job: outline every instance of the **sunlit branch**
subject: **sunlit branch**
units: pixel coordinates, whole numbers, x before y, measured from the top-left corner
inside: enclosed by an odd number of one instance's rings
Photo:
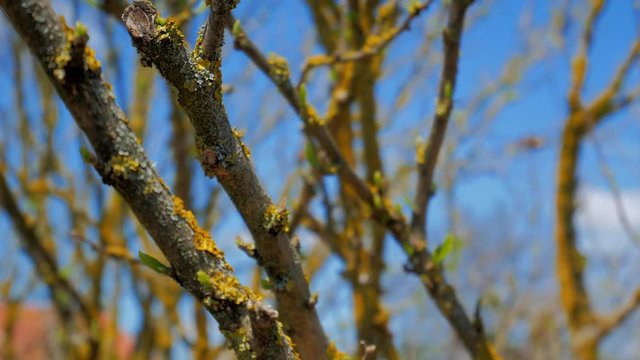
[[[429,200],[433,194],[433,181],[435,169],[446,132],[453,107],[453,96],[455,92],[461,39],[464,28],[464,18],[467,10],[472,1],[453,1],[447,28],[443,31],[444,57],[435,112],[430,133],[426,144],[426,148],[418,149],[417,155],[418,167],[418,181],[413,206],[413,213],[411,223],[411,229],[412,237],[426,239],[426,220],[428,213],[428,206]]]
[[[298,84],[299,85],[307,82],[307,78],[311,71],[319,67],[326,66],[330,66],[339,63],[351,62],[364,60],[372,57],[380,53],[385,49],[401,34],[405,31],[409,30],[411,24],[422,12],[427,10],[435,0],[428,0],[423,3],[411,5],[408,16],[397,26],[380,34],[369,34],[363,47],[356,50],[350,50],[327,55],[318,55],[312,56],[305,61]]]
[[[161,18],[154,7],[146,1],[136,1],[123,15],[124,22],[144,62],[155,65],[166,81],[176,89],[178,101],[188,114],[195,130],[195,142],[199,160],[206,175],[210,177],[216,177],[237,208],[255,241],[260,265],[264,267],[274,287],[279,308],[287,310],[280,314],[298,350],[304,358],[311,358],[312,354],[325,353],[327,346],[326,338],[314,306],[309,305],[310,291],[302,270],[297,252],[291,243],[287,228],[287,210],[274,204],[266,193],[252,166],[247,147],[243,144],[238,131],[232,128],[222,101],[219,66],[219,58],[215,58],[219,52],[207,49],[204,36],[197,43],[193,54],[188,52],[182,33],[177,29],[171,18],[165,19]]]
[[[422,244],[426,244],[425,239],[418,239],[417,243],[410,241],[410,229],[401,213],[392,208],[391,204],[372,191],[371,187],[361,180],[355,172],[348,166],[327,130],[322,124],[310,121],[310,114],[316,113],[309,103],[300,104],[299,97],[294,90],[289,78],[278,78],[276,70],[249,39],[246,33],[233,18],[229,16],[227,24],[233,35],[235,47],[244,52],[263,73],[268,76],[305,125],[304,131],[311,138],[316,140],[336,168],[336,172],[342,181],[353,188],[360,199],[371,209],[372,217],[389,231],[409,256],[407,270],[416,274],[436,303],[442,314],[446,317],[469,352],[477,359],[491,359],[496,356],[489,350],[489,345],[484,334],[477,331],[457,297],[453,288],[445,279],[441,266],[433,261],[429,250]],[[461,27],[462,17],[471,2],[458,0],[453,3],[451,22]],[[459,37],[459,34],[449,34],[445,36]]]
[[[579,48],[572,61],[572,72],[571,83],[568,98],[569,105],[573,109],[579,109],[581,106],[581,93],[583,89],[587,71],[589,51],[592,45],[593,34],[595,25],[601,14],[607,0],[590,0],[591,6],[583,28],[582,36],[580,40]]]
[[[100,64],[87,44],[88,36],[84,27],[70,28],[56,16],[48,2],[41,0],[25,0],[17,1],[1,0],[0,5],[14,27],[26,41],[79,126],[87,136],[95,151],[95,155],[84,152],[85,159],[92,163],[104,182],[113,186],[120,193],[170,262],[171,272],[181,285],[201,301],[217,321],[239,358],[248,359],[270,354],[279,359],[290,359],[294,357],[292,345],[282,332],[275,312],[258,301],[251,292],[239,283],[220,251],[207,233],[198,226],[191,212],[184,208],[181,200],[173,196],[156,171],[126,121],[106,83],[102,81]],[[137,13],[144,18],[147,13]]]

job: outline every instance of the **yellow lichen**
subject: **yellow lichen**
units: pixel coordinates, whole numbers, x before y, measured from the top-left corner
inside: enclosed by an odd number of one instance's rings
[[[243,152],[247,158],[251,158],[251,153],[249,149],[244,143],[242,140],[242,138],[244,134],[240,131],[233,127],[232,131],[235,138],[236,137]]]
[[[268,57],[268,62],[270,66],[270,74],[274,79],[276,83],[282,83],[288,80],[290,75],[289,67],[286,59],[278,55],[271,53]]]
[[[277,234],[281,232],[288,232],[289,228],[288,216],[289,212],[284,206],[279,207],[271,204],[264,213],[263,218],[263,227],[269,232],[273,234]]]
[[[59,53],[54,58],[54,63],[56,67],[53,71],[54,77],[58,80],[63,81],[66,75],[65,68],[71,59],[72,44],[79,39],[81,39],[81,43],[84,48],[84,68],[94,72],[101,70],[101,63],[95,56],[95,51],[86,45],[86,41],[88,40],[88,35],[86,31],[86,27],[81,23],[77,22],[75,30],[67,25],[63,16],[60,20],[66,39],[66,43]]]
[[[328,358],[334,360],[348,360],[349,358],[347,355],[339,351],[336,346],[334,342],[330,342],[327,348],[326,353]]]
[[[250,291],[244,286],[240,284],[236,277],[222,272],[216,272],[211,278],[211,283],[217,299],[231,301],[239,305],[244,303],[250,299]]]
[[[89,70],[96,72],[100,70],[101,68],[101,64],[99,60],[95,58],[95,53],[93,49],[89,47],[85,47],[85,62]]]
[[[296,360],[300,360],[301,359],[299,354],[298,353],[295,348],[295,345],[292,340],[284,331],[283,326],[281,322],[278,322],[277,325],[278,329],[278,333],[285,342],[285,344],[293,350],[294,359]]]
[[[117,177],[121,177],[127,179],[132,172],[136,172],[140,167],[139,162],[129,156],[120,155],[116,155],[111,158],[107,166],[111,169],[112,174]]]
[[[56,68],[53,72],[55,78],[60,81],[64,80],[66,73],[64,69],[68,63],[71,59],[69,51],[69,43],[67,43],[62,51],[54,58],[54,62],[56,66]]]
[[[191,211],[185,208],[182,199],[176,196],[173,197],[174,203],[174,212],[186,221],[194,233],[194,239],[196,250],[208,252],[219,259],[223,259],[224,253],[218,248],[208,232],[203,229],[199,226],[195,217]],[[225,261],[225,265],[230,267]]]
[[[248,338],[248,335],[244,327],[238,327],[235,331],[225,330],[221,330],[224,336],[229,340],[228,344],[229,348],[232,348],[239,352],[239,353],[250,352],[251,350],[250,342]]]
[[[200,58],[198,58],[196,62],[196,64],[199,70],[203,71],[205,70],[209,70],[211,65],[211,62],[208,60]]]
[[[189,91],[191,92],[195,91],[196,87],[196,81],[194,80],[187,80],[183,83],[183,87]]]
[[[416,159],[418,164],[420,165],[424,164],[427,145],[421,137],[416,138]]]
[[[174,18],[170,17],[166,18],[157,17],[156,22],[157,26],[156,29],[159,35],[158,40],[162,41],[166,39],[174,40],[178,40],[181,46],[186,46],[186,41],[181,31],[176,27],[176,23]]]
[[[212,290],[215,300],[220,301],[230,301],[238,305],[243,304],[250,300],[255,301],[255,299],[249,289],[241,284],[240,283],[235,276],[225,271],[215,270],[211,276],[206,272],[200,269],[197,273],[197,280],[207,289]]]

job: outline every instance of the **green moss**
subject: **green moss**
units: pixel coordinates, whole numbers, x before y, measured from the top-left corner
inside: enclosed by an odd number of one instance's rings
[[[156,24],[160,26],[165,26],[167,22],[168,21],[164,18],[160,16],[156,16],[155,21]]]
[[[85,36],[89,34],[87,34],[87,29],[82,22],[78,21],[76,23],[75,30],[75,34],[73,34],[77,37]]]

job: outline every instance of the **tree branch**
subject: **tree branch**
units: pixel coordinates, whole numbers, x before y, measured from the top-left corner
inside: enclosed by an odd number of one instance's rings
[[[210,177],[216,177],[237,208],[255,241],[259,264],[264,267],[273,285],[283,321],[303,358],[313,358],[326,352],[327,342],[316,311],[310,304],[310,291],[302,270],[298,254],[291,242],[287,229],[287,210],[274,205],[253,170],[248,151],[237,131],[231,127],[221,98],[220,75],[206,58],[207,54],[201,46],[203,39],[199,39],[194,56],[188,53],[183,37],[170,18],[162,19],[153,6],[145,1],[136,0],[124,13],[123,18],[134,44],[141,55],[143,63],[155,65],[168,83],[176,89],[178,101],[188,114],[194,127],[198,157],[206,175]]]
[[[292,346],[280,329],[275,312],[262,305],[248,289],[240,285],[222,254],[208,234],[198,226],[193,214],[184,207],[181,200],[173,196],[156,171],[114,101],[113,95],[102,79],[100,64],[93,56],[93,51],[86,46],[88,37],[83,26],[72,29],[59,21],[48,2],[41,0],[0,0],[0,5],[11,23],[27,42],[79,126],[85,132],[96,153],[95,157],[85,152],[85,158],[92,162],[104,182],[113,186],[124,198],[171,264],[171,274],[183,287],[197,298],[218,321],[220,328],[240,359],[260,358],[293,359],[295,355]]]
[[[23,240],[25,246],[34,263],[34,267],[42,280],[43,278],[53,297],[54,301],[61,311],[67,316],[71,316],[69,306],[56,295],[61,293],[65,295],[79,308],[80,312],[87,325],[90,325],[93,318],[93,313],[82,296],[72,284],[60,273],[58,264],[53,256],[45,247],[38,235],[35,228],[35,221],[26,217],[21,211],[15,198],[12,193],[6,180],[4,171],[0,166],[0,204],[8,214],[12,221],[18,233]]]
[[[568,98],[569,105],[571,109],[576,110],[581,107],[581,91],[583,90],[588,64],[588,54],[590,47],[591,49],[594,28],[607,0],[591,0],[591,7],[585,23],[580,44],[580,48],[574,57],[572,63],[571,83]]]
[[[404,20],[397,26],[391,29],[386,30],[381,34],[373,34],[368,36],[364,44],[360,49],[330,54],[312,56],[305,61],[298,84],[306,83],[309,73],[316,68],[323,66],[330,66],[339,63],[351,62],[364,60],[372,57],[381,52],[386,48],[401,34],[405,31],[409,30],[412,22],[424,11],[430,7],[434,0],[428,0],[423,3],[419,3],[411,6],[408,14]]]
[[[464,20],[466,12],[472,1],[468,0],[453,1],[450,8],[448,24],[443,33],[444,57],[439,87],[439,91],[433,123],[425,149],[418,149],[418,181],[414,201],[411,225],[412,238],[421,239],[427,239],[426,228],[426,220],[428,213],[429,200],[433,192],[433,183],[434,173],[440,150],[443,144],[449,120],[453,107],[453,96],[455,92],[461,39],[464,28]]]
[[[324,125],[318,121],[315,109],[310,104],[300,101],[303,96],[297,96],[288,76],[279,78],[277,70],[264,56],[250,40],[245,31],[229,15],[226,26],[231,30],[236,48],[244,52],[252,61],[274,84],[304,124],[304,130],[308,137],[317,141],[335,167],[338,175],[343,183],[352,187],[362,202],[371,208],[373,218],[390,232],[409,257],[407,270],[417,275],[425,288],[431,296],[441,313],[445,317],[474,359],[492,359],[497,357],[490,347],[485,335],[477,330],[458,299],[454,289],[446,280],[442,267],[434,262],[428,249],[421,244],[426,244],[425,238],[414,242],[410,241],[410,229],[401,213],[396,211],[387,200],[380,198],[347,164]],[[457,0],[456,9],[467,8],[471,2]]]
[[[638,288],[629,300],[608,316],[599,318],[599,330],[597,334],[598,338],[602,339],[626,320],[640,307],[640,290]]]

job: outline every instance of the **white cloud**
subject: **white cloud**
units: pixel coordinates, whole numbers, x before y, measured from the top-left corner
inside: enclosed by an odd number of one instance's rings
[[[580,190],[577,215],[577,224],[583,247],[587,253],[605,252],[610,255],[621,255],[627,251],[637,251],[640,244],[634,244],[632,239],[625,232],[622,225],[612,192],[606,188],[585,187]],[[640,234],[640,189],[624,190],[620,194],[626,216],[635,233]]]

